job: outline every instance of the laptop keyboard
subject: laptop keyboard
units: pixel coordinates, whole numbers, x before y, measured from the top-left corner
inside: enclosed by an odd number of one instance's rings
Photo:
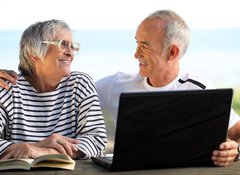
[[[105,156],[104,158],[110,161],[112,161],[113,160],[113,156],[109,156],[107,157]]]
[[[113,154],[105,154],[103,158],[108,160],[111,161],[113,160]]]

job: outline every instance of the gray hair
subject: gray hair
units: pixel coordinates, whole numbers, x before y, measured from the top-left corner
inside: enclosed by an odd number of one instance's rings
[[[23,75],[32,75],[33,73],[33,68],[34,66],[32,61],[31,56],[35,56],[42,59],[46,54],[49,45],[43,44],[42,45],[42,41],[47,40],[51,41],[55,39],[58,31],[61,30],[71,31],[70,27],[65,22],[60,20],[53,19],[51,20],[44,21],[42,22],[38,22],[28,27],[23,33],[21,37],[20,44],[20,48],[19,59],[20,61],[18,67],[19,71],[21,71]]]
[[[170,10],[159,10],[155,12],[154,12],[147,17],[147,19],[157,18],[163,20],[165,23],[165,29],[164,27],[165,32],[163,41],[163,53],[166,53],[167,49],[173,44],[177,44],[180,49],[180,58],[184,55],[187,50],[188,47],[190,42],[190,31],[187,25],[183,19],[178,15],[174,12]]]

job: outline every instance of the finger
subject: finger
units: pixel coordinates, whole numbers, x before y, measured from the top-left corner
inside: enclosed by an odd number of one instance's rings
[[[18,76],[16,72],[11,70],[6,70],[7,73],[16,80],[17,80]]]
[[[221,143],[219,147],[219,149],[223,150],[224,149],[236,149],[237,147],[237,143],[234,141],[226,141],[228,142]]]
[[[233,161],[233,157],[218,157],[214,160],[217,162],[222,163],[232,162]]]
[[[72,143],[69,143],[69,142],[62,139],[58,139],[57,141],[64,149],[68,155],[72,155],[73,153],[72,149],[70,145]]]
[[[67,143],[63,145],[63,146],[66,151],[68,155],[72,155],[73,153],[72,146],[71,148],[70,144]]]
[[[0,81],[1,79],[0,85],[5,88],[8,88],[8,86],[5,82],[4,80],[8,80],[9,82],[15,85],[17,80],[18,75],[17,77],[17,75],[14,71],[0,70]]]
[[[55,144],[54,148],[61,153],[66,154],[66,151],[63,146],[65,143],[66,142],[62,139],[59,139],[55,142],[58,144]]]
[[[215,165],[218,166],[227,166],[234,161],[235,158],[233,157],[226,157],[212,156],[212,160]]]
[[[28,159],[30,157],[26,154],[23,154],[22,157],[24,159]]]
[[[224,150],[220,151],[216,150],[213,152],[213,156],[219,158],[217,157],[222,158],[228,158],[226,157],[235,158],[236,157],[238,153],[237,150]]]
[[[67,154],[67,153],[63,146],[59,144],[54,147],[58,152],[63,154]]]
[[[222,163],[223,162],[214,162],[214,164],[217,166],[226,167],[231,163],[226,162]]]
[[[59,139],[58,138],[57,143],[61,145],[65,144],[65,140],[63,139]]]
[[[70,143],[70,147],[72,151],[78,151],[78,149],[76,145],[77,144],[81,143],[79,142],[81,141],[76,139],[70,138],[64,138]]]
[[[66,138],[64,139],[73,144],[79,144],[81,142],[79,140],[71,138]]]
[[[8,90],[9,88],[8,84],[4,81],[5,80],[0,79],[0,86],[3,87],[3,88]]]
[[[77,145],[73,144],[70,145],[72,150],[76,152],[77,151],[78,151]]]
[[[24,152],[19,152],[16,157],[20,159],[24,158],[23,159],[29,158],[28,154]]]

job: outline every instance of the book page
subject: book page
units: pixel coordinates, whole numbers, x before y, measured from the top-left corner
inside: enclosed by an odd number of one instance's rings
[[[41,167],[58,168],[65,169],[74,170],[75,166],[75,161],[71,159],[72,158],[67,155],[63,154],[49,154],[51,155],[47,155],[41,156],[38,158],[34,160],[32,167]]]
[[[16,169],[22,169],[29,170],[31,167],[31,165],[34,160],[35,159],[9,159],[5,160],[0,160],[0,170]]]
[[[75,169],[75,162],[73,163],[55,162],[53,161],[41,161],[43,162],[38,162],[38,163],[32,166],[32,167],[36,168],[41,167],[56,168],[64,169],[73,170]]]

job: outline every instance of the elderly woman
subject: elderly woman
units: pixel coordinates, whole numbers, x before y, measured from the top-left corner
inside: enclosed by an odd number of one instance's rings
[[[26,29],[22,35],[20,43],[19,69],[20,73],[16,86],[8,82],[9,89],[0,88],[0,132],[1,136],[0,143],[0,153],[1,159],[16,158],[35,158],[45,154],[53,154],[64,153],[70,155],[73,159],[86,158],[100,155],[105,148],[107,142],[105,126],[95,86],[92,80],[87,74],[80,72],[70,72],[70,66],[76,53],[77,54],[79,50],[79,44],[72,41],[72,32],[68,25],[64,22],[59,20],[48,20],[50,21],[37,22]]]

